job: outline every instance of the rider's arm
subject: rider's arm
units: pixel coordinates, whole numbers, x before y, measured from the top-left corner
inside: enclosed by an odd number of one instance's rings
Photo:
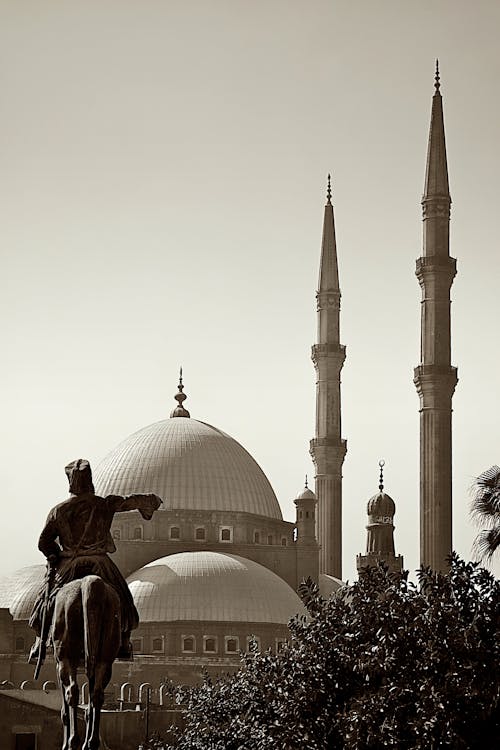
[[[56,540],[59,534],[55,519],[55,515],[53,511],[51,511],[47,519],[45,526],[40,535],[38,545],[39,550],[48,558],[55,559],[53,558],[59,556],[61,549]]]
[[[154,494],[135,494],[124,497],[111,495],[105,498],[106,502],[110,505],[113,512],[120,512],[134,510],[138,510],[146,520],[150,520],[153,514],[159,507],[162,502],[161,498]]]

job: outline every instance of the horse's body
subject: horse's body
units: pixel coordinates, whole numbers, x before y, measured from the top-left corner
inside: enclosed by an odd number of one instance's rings
[[[100,744],[99,733],[100,713],[104,698],[104,691],[111,677],[112,667],[121,643],[120,599],[116,591],[99,576],[90,575],[65,584],[56,595],[51,634],[62,694],[62,706],[61,715],[64,732],[63,750],[79,750],[80,744],[77,721],[77,709],[79,701],[79,688],[77,682],[77,668],[83,665],[88,679],[89,691],[89,703],[86,718],[86,735],[82,750],[97,750]]]

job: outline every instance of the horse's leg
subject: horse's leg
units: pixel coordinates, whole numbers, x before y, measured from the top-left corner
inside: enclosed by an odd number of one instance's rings
[[[77,713],[79,694],[79,689],[76,678],[77,668],[76,664],[72,664],[66,659],[61,659],[58,663],[58,672],[63,694],[63,703],[65,710],[63,721],[65,732],[65,743],[62,750],[78,750],[80,744],[80,740],[78,732]]]
[[[93,704],[92,700],[94,685],[94,676],[88,678],[88,701],[86,713],[86,730],[85,739],[83,747],[85,749],[89,747],[90,739],[92,735],[93,730],[94,716]]]
[[[99,734],[101,709],[104,702],[104,691],[111,678],[112,672],[112,663],[98,662],[95,667],[95,675],[92,687],[89,682],[89,693],[90,697],[89,702],[90,709],[92,713],[92,720],[88,727],[86,742],[81,750],[97,750],[100,746],[100,738]]]
[[[68,704],[66,700],[66,686],[61,683],[61,693],[62,697],[61,716],[61,720],[63,727],[63,741],[62,750],[69,750],[69,738],[70,734],[69,729],[69,708]]]

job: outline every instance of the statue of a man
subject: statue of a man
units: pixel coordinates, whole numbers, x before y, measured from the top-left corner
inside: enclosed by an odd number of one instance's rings
[[[47,602],[45,585],[35,603],[29,624],[35,631],[37,636],[28,660],[33,663],[38,660],[43,639],[47,638],[47,632],[41,633],[43,622],[51,623],[55,595],[64,584],[91,574],[98,575],[115,589],[119,595],[121,603],[122,643],[117,658],[126,660],[132,657],[130,633],[138,625],[139,617],[126,581],[107,553],[117,551],[109,530],[115,512],[138,510],[145,519],[149,520],[163,501],[155,494],[134,494],[126,497],[111,495],[104,498],[95,495],[90,465],[86,459],[79,459],[67,465],[65,469],[69,482],[70,497],[51,510],[39,539],[38,547],[47,558],[53,581]],[[44,618],[43,612],[46,607],[47,611]]]

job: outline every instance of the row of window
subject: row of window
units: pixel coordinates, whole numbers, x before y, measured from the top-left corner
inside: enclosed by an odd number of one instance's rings
[[[216,636],[203,636],[202,647],[203,653],[212,654],[218,653],[219,647],[219,638]],[[237,654],[240,650],[240,640],[238,636],[224,636],[224,642],[223,651],[227,654]],[[192,635],[183,635],[181,638],[181,652],[187,654],[196,654],[196,637]],[[261,651],[261,640],[258,636],[246,637],[246,651]],[[152,638],[151,647],[153,653],[164,653],[165,649],[165,636]],[[143,653],[144,645],[144,638],[134,638],[132,642],[134,653]],[[16,637],[15,642],[15,652],[25,652],[25,641],[24,637]],[[286,639],[275,638],[275,643],[277,653],[281,648]]]
[[[206,654],[215,654],[219,653],[219,636],[204,635],[202,639],[202,652]],[[240,637],[231,635],[225,636],[223,645],[221,644],[223,653],[228,654],[238,654],[240,651]],[[195,635],[183,635],[181,638],[181,652],[184,654],[197,654],[197,640]],[[246,651],[261,651],[261,640],[258,636],[246,637]],[[165,637],[154,637],[151,642],[151,647],[152,653],[164,653],[165,649]],[[137,654],[144,653],[144,638],[136,638],[132,640],[133,651]],[[279,652],[287,640],[280,638],[275,638],[275,644],[276,652]]]
[[[311,518],[313,521],[315,517],[315,515],[314,511],[305,511],[305,516],[306,519]],[[299,519],[302,519],[304,516],[303,517],[303,512],[301,509],[299,512]]]
[[[219,541],[229,543],[233,542],[233,527],[219,527],[219,533],[218,537]],[[254,544],[267,543],[269,546],[275,543],[273,535],[269,534],[267,536],[263,534],[261,539],[261,533],[258,531],[254,531]],[[194,530],[194,541],[206,541],[206,527],[196,527]],[[174,540],[181,540],[181,531],[179,526],[171,526],[169,529],[169,539]],[[143,526],[138,526],[133,529],[132,536],[132,540],[143,540]],[[115,528],[113,531],[113,538],[119,541],[122,537],[121,529]],[[281,546],[287,546],[287,538],[283,536],[281,539]]]

